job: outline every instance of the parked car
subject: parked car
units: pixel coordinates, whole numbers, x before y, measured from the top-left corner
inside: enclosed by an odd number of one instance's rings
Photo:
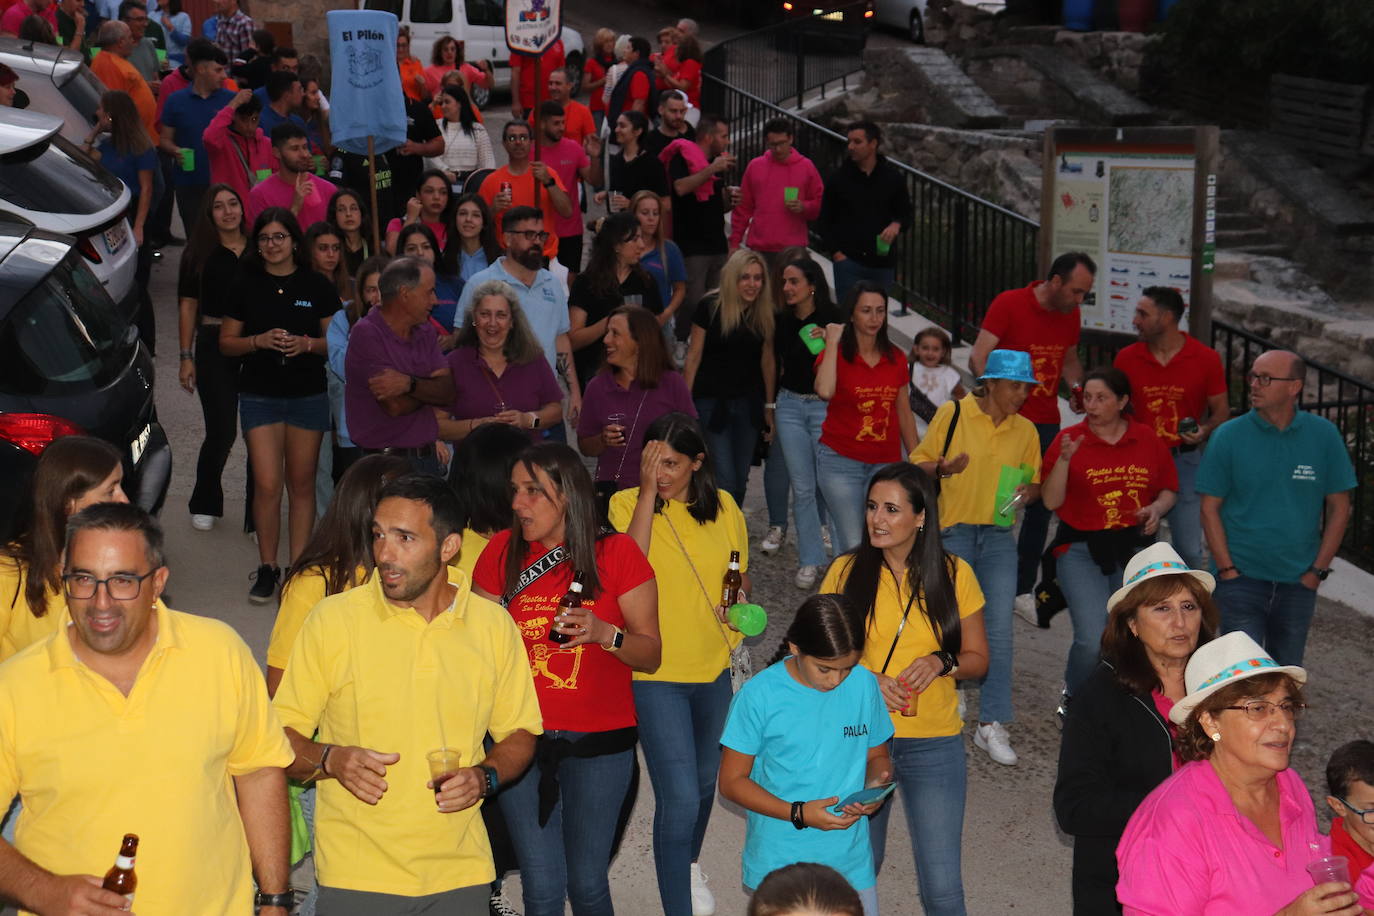
[[[16,218],[47,230],[76,236],[79,249],[98,278],[127,315],[133,315],[138,307],[135,283],[138,252],[126,214],[132,197],[127,186],[61,134],[63,120],[37,111],[0,108],[0,217]]]
[[[0,62],[14,69],[19,78],[19,87],[30,98],[28,110],[55,116],[62,120],[61,135],[79,145],[95,124],[95,113],[105,87],[86,65],[80,53],[54,45],[34,42],[11,37],[0,37]]]
[[[430,63],[432,45],[441,36],[451,36],[464,44],[465,58],[471,62],[484,59],[492,62],[495,89],[508,89],[510,85],[510,52],[505,41],[505,14],[503,0],[447,0],[443,2],[428,0],[359,0],[357,8],[387,11],[396,15],[401,24],[409,26],[411,35],[411,53],[426,64]],[[579,90],[586,56],[583,41],[576,29],[564,26],[561,37],[575,96]],[[474,102],[484,108],[489,100],[489,90],[474,86]]]
[[[84,432],[115,444],[125,455],[125,489],[131,500],[153,513],[162,507],[171,473],[171,450],[154,408],[154,363],[127,314],[117,307],[79,252],[77,239],[21,223],[0,219],[0,367],[0,481],[0,538],[10,539],[38,456],[57,437]]]
[[[912,42],[924,43],[924,17],[928,0],[875,0],[875,19],[879,24],[903,30]]]

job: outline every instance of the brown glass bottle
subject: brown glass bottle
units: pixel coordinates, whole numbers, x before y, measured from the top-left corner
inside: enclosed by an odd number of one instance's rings
[[[581,597],[584,574],[580,571],[575,571],[567,593],[561,601],[558,610],[558,614],[562,614],[565,610],[578,608],[582,606]],[[559,632],[556,628],[557,624],[556,620],[550,622],[548,639],[555,644],[563,644],[574,638],[570,635]]]
[[[736,550],[731,550],[727,572],[723,578],[722,597],[722,604],[727,609],[739,602],[743,585],[743,581],[740,569],[740,553]]]
[[[106,890],[122,895],[129,901],[133,901],[137,885],[137,877],[135,871],[135,860],[139,839],[138,835],[126,834],[122,841],[120,849],[114,864],[104,876],[102,887]]]

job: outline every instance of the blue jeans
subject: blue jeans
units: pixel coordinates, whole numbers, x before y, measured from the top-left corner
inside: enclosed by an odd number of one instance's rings
[[[785,532],[788,526],[788,505],[790,493],[790,480],[786,459],[774,429],[774,438],[764,464],[764,483],[768,522],[769,526],[777,526]]]
[[[799,566],[825,566],[826,558],[822,536],[824,506],[819,485],[818,457],[819,439],[827,408],[826,401],[806,400],[786,390],[780,390],[777,399],[775,444],[786,454],[786,465],[793,495],[793,514],[796,521]],[[839,536],[831,524],[832,544],[839,544]]]
[[[1179,482],[1176,503],[1166,517],[1169,523],[1172,543],[1182,560],[1195,570],[1203,568],[1201,519],[1200,514],[1200,497],[1196,490],[1195,483],[1203,452],[1199,449],[1188,452],[1176,452],[1173,459]]]
[[[1068,693],[1072,696],[1093,671],[1099,661],[1101,642],[1107,616],[1107,602],[1111,594],[1122,586],[1123,572],[1119,569],[1106,576],[1091,557],[1086,542],[1070,544],[1068,551],[1057,560],[1057,578],[1067,603],[1073,627],[1073,638],[1066,666],[1065,681]]]
[[[833,270],[836,301],[842,303],[850,288],[861,279],[877,283],[891,296],[895,276],[895,269],[867,267],[850,258],[833,262]]]
[[[538,823],[538,785],[541,773],[538,764],[532,765],[519,780],[503,788],[498,797],[519,861],[525,916],[563,916],[565,898],[571,902],[574,916],[610,916],[614,913],[609,886],[608,873],[617,819],[631,780],[634,750],[587,758],[564,758],[558,767],[559,799],[545,826]],[[555,731],[545,733],[547,737],[577,740],[587,733]]]
[[[986,598],[983,613],[989,647],[989,664],[987,673],[979,683],[981,688],[979,718],[983,722],[1010,722],[1013,717],[1012,697],[1013,651],[1013,603],[1015,595],[1016,549],[1011,528],[992,525],[957,524],[942,530],[941,539],[945,549],[970,564]]]
[[[1241,630],[1259,643],[1280,665],[1302,665],[1308,630],[1315,610],[1316,592],[1299,583],[1285,583],[1261,580],[1242,575],[1230,580],[1218,579],[1213,595],[1221,611],[1221,629],[1222,633]]]
[[[663,912],[666,916],[691,916],[690,865],[699,858],[715,797],[715,787],[721,754],[720,739],[732,696],[729,670],[710,683],[634,682],[633,689],[639,720],[639,736],[655,798],[653,833],[654,860]]]
[[[1042,500],[1036,500],[1024,509],[1018,541],[1018,559],[1016,589],[1017,594],[1032,593],[1039,574],[1041,559],[1045,549],[1051,515],[1050,510],[1046,509]],[[1042,457],[1059,431],[1058,424],[1035,424],[1039,438]]]
[[[833,545],[836,555],[852,550],[860,543],[864,531],[866,494],[871,477],[886,464],[869,464],[841,456],[823,443],[818,448],[817,469],[820,475],[820,489],[824,497],[834,534]]]
[[[750,397],[736,397],[725,399],[703,397],[693,399],[701,425],[705,432],[707,446],[715,471],[718,486],[731,494],[739,506],[743,508],[752,458],[759,431],[754,419],[755,399]],[[718,404],[724,413],[723,427],[714,429],[712,421]]]
[[[965,751],[962,734],[935,738],[896,738],[890,743],[894,778],[898,784],[912,842],[921,903],[927,916],[966,916],[961,871],[961,844],[967,781]],[[870,838],[874,856],[875,871],[880,872],[885,854],[887,825],[895,800],[891,800],[869,819]]]

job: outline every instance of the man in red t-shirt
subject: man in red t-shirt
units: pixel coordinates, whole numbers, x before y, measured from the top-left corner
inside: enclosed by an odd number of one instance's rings
[[[1077,351],[1081,322],[1078,306],[1092,289],[1097,265],[1086,253],[1070,252],[1054,258],[1047,280],[999,294],[991,303],[973,347],[969,367],[975,377],[982,376],[990,351],[1000,348],[1028,352],[1040,385],[1032,391],[1019,412],[1037,426],[1043,452],[1059,431],[1058,386],[1062,377],[1073,386],[1080,386],[1085,375]],[[1034,601],[1031,595],[1049,527],[1050,512],[1037,500],[1026,507],[1019,537],[1016,612],[1034,620]]]
[[[1113,364],[1128,376],[1135,420],[1151,428],[1171,452],[1178,477],[1177,503],[1168,515],[1173,545],[1190,568],[1202,568],[1200,500],[1194,485],[1201,458],[1200,447],[1214,429],[1230,417],[1226,381],[1219,353],[1178,328],[1186,307],[1178,290],[1158,286],[1145,289],[1136,309],[1133,323],[1141,339],[1120,351]]]
[[[536,87],[535,62],[540,61],[541,84],[553,70],[564,67],[566,62],[563,42],[558,40],[540,56],[513,51],[510,56],[512,96],[512,116],[517,120],[525,118],[526,113],[536,108],[538,103],[548,98],[546,85]]]

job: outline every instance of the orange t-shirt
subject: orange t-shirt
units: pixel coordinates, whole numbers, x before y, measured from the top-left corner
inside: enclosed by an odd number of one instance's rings
[[[94,56],[90,65],[91,70],[109,89],[123,91],[130,95],[144,124],[152,143],[156,146],[160,139],[157,124],[157,102],[146,82],[136,68],[124,58],[112,52],[106,51]]]
[[[398,62],[403,90],[406,96],[415,101],[423,101],[423,97],[415,81],[417,76],[425,78],[425,69],[419,58],[410,57]]]
[[[513,175],[507,166],[501,166],[484,180],[478,192],[493,210],[493,216],[496,226],[498,247],[506,248],[501,222],[505,210],[496,211],[493,202],[504,181],[512,184],[512,206],[535,206],[535,182],[532,168],[520,175]],[[544,249],[545,256],[551,259],[557,256],[558,248],[558,236],[556,230],[559,216],[546,189],[540,188],[539,199],[544,218],[544,230],[549,233]],[[566,192],[566,188],[556,172],[551,167],[549,173],[557,188]]]

